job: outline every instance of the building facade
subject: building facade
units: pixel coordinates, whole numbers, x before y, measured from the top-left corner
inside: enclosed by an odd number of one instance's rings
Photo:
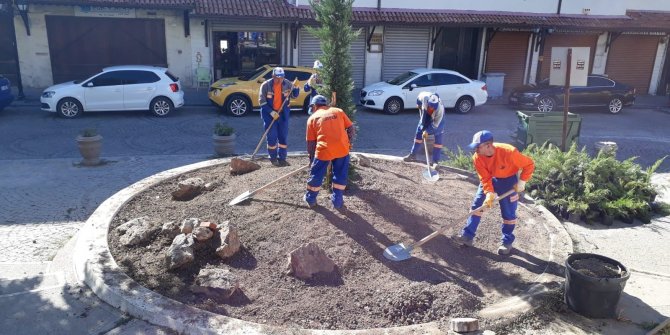
[[[359,87],[382,80],[388,80],[407,70],[421,67],[454,69],[472,78],[480,78],[487,73],[505,73],[504,86],[506,91],[521,84],[532,83],[548,77],[552,47],[590,47],[590,73],[607,74],[612,78],[635,86],[640,94],[666,94],[670,80],[670,67],[666,61],[670,28],[670,2],[647,0],[566,0],[544,1],[516,0],[485,0],[473,2],[447,2],[436,0],[413,2],[394,0],[355,0],[352,25],[361,33],[350,47],[355,87]],[[305,27],[318,25],[306,0],[22,0],[29,5],[25,11],[6,11],[9,6],[16,7],[16,0],[2,0],[5,10],[0,10],[0,44],[11,43],[7,27],[13,23],[19,67],[9,48],[0,48],[0,70],[11,77],[20,73],[24,87],[45,87],[54,83],[83,78],[106,66],[124,64],[165,65],[187,85],[196,85],[196,68],[206,68],[214,79],[247,74],[262,64],[282,64],[311,66],[320,54],[320,43]]]

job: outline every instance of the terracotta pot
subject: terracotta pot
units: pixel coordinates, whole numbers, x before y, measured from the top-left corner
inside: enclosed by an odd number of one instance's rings
[[[214,135],[212,136],[215,154],[218,156],[234,155],[235,151],[235,141],[237,135],[233,134],[228,136],[222,136]]]
[[[100,157],[102,141],[102,136],[97,135],[92,137],[88,137],[78,136],[76,140],[78,144],[79,150],[83,158],[82,165],[91,166],[100,164]]]

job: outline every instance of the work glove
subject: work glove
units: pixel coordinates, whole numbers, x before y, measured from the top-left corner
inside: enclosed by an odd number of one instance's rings
[[[422,137],[425,141],[428,137],[428,135],[427,131],[423,131],[422,136]]]
[[[273,119],[273,120],[277,120],[279,117],[279,113],[276,111],[272,111],[270,114]]]
[[[520,180],[519,180],[517,184],[515,186],[515,191],[518,193],[524,192],[525,190],[526,181]]]
[[[493,208],[495,199],[497,198],[497,194],[493,192],[490,192],[486,193],[486,198],[484,202],[484,206],[485,205],[489,208]]]

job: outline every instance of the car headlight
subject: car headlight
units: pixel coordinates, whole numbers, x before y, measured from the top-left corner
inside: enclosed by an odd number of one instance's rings
[[[368,96],[378,96],[383,94],[385,92],[382,90],[373,90],[368,93]]]
[[[55,95],[55,91],[47,91],[43,92],[41,97],[44,98],[50,98],[54,96]]]
[[[528,98],[535,98],[539,96],[541,94],[539,93],[522,93],[521,95]]]

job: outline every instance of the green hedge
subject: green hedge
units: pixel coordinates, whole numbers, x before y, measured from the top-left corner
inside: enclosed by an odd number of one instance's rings
[[[635,161],[635,157],[620,162],[611,154],[601,153],[594,157],[589,156],[584,149],[578,150],[574,144],[567,152],[563,152],[556,146],[547,143],[541,146],[532,144],[523,152],[534,159],[536,167],[533,177],[526,186],[527,192],[556,215],[567,219],[572,214],[580,217],[589,224],[598,221],[608,225],[615,219],[630,223],[636,218],[645,223],[650,222],[653,212],[667,212],[667,207],[658,206],[655,202],[657,192],[650,182],[652,174],[659,167],[666,157],[661,158],[645,171]],[[474,172],[471,155],[458,148],[457,152],[446,150],[447,160],[444,164]]]

